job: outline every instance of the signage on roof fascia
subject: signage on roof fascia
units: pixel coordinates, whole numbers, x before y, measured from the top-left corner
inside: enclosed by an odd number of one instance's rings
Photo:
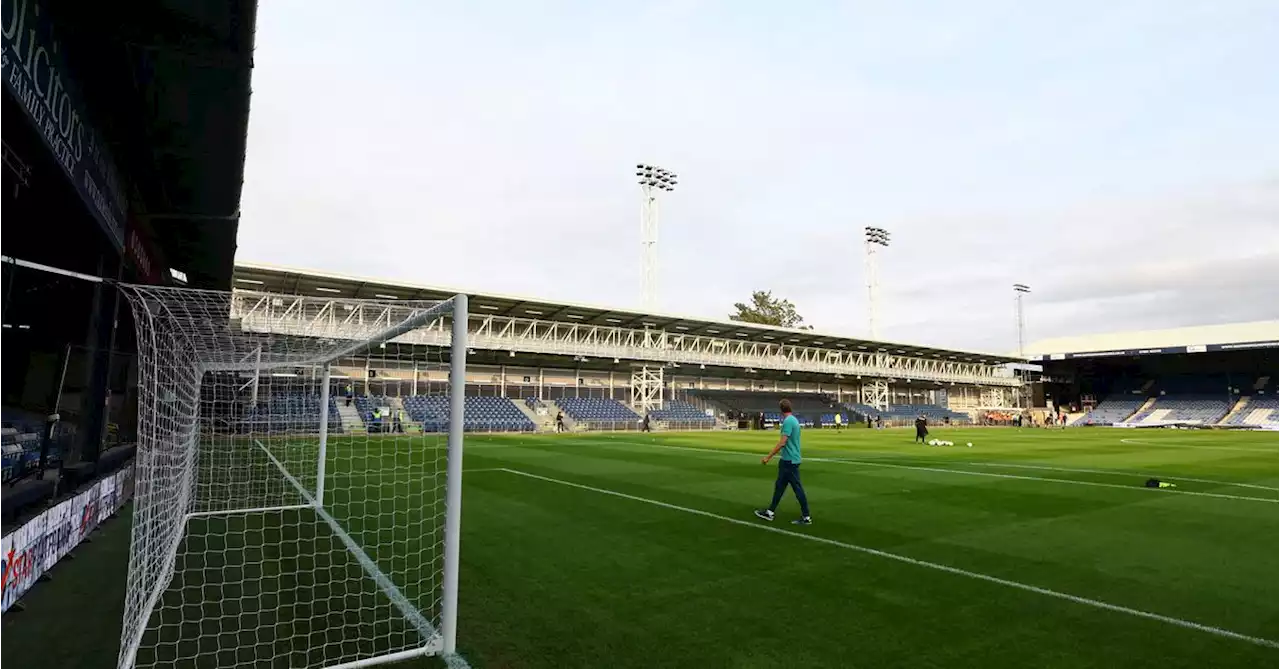
[[[23,110],[75,190],[119,252],[124,249],[126,203],[113,161],[101,136],[87,121],[86,107],[59,51],[48,14],[36,0],[2,0],[3,12],[0,22],[3,37],[0,67],[5,89]]]
[[[1127,357],[1151,355],[1200,353],[1221,351],[1248,350],[1280,347],[1280,341],[1259,341],[1224,344],[1196,345],[1169,347],[1133,349],[1067,353],[1060,353],[1041,355],[1034,358],[1042,361],[1074,359],[1084,359],[1106,357]]]

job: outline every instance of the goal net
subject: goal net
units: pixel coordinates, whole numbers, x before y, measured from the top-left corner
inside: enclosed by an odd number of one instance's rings
[[[131,305],[138,342],[138,449],[132,538],[119,667],[359,667],[429,655],[452,655],[455,647],[467,306],[465,294],[437,303],[355,300],[122,285]]]

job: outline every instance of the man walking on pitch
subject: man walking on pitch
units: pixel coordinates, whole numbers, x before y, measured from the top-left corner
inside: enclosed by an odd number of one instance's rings
[[[925,443],[928,433],[927,424],[927,420],[924,414],[920,414],[915,420],[916,436],[915,442]]]
[[[790,400],[782,399],[779,406],[783,417],[781,424],[780,439],[770,453],[762,458],[762,464],[766,464],[781,451],[782,456],[779,462],[776,483],[771,505],[766,509],[759,509],[754,512],[757,517],[767,521],[772,521],[776,510],[787,487],[791,486],[801,507],[801,518],[791,522],[798,525],[810,525],[811,521],[806,495],[801,483],[799,469],[801,461],[800,442],[800,424],[797,418],[793,416]]]

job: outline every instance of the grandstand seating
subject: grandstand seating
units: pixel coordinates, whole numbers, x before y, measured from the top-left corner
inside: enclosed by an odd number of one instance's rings
[[[1232,404],[1223,394],[1209,395],[1197,394],[1164,395],[1156,399],[1154,403],[1143,411],[1131,418],[1129,422],[1140,423],[1147,420],[1157,421],[1192,421],[1204,424],[1215,424],[1229,412]]]
[[[639,420],[639,416],[630,409],[617,400],[593,398],[561,398],[555,402],[569,417],[578,422],[634,422]]]
[[[464,402],[464,431],[534,431],[537,427],[518,407],[512,399],[504,397],[465,397]],[[413,396],[403,398],[403,405],[410,418],[419,423],[424,432],[444,432],[448,431],[450,412],[450,397],[443,395]]]
[[[887,421],[911,421],[923,414],[930,423],[942,423],[948,420],[953,424],[966,423],[970,421],[970,415],[954,411],[937,405],[927,404],[910,404],[890,405],[887,410],[882,411],[868,405],[855,403],[846,403],[842,405],[855,415],[855,419],[864,421],[867,416],[874,418],[881,417]]]
[[[24,427],[21,432],[17,427],[4,427],[0,434],[0,441],[3,445],[3,480],[7,482],[16,478],[38,465],[41,446],[41,433],[29,431]]]
[[[838,412],[830,412],[819,414],[819,423],[824,426],[835,425],[835,415],[839,413],[842,425],[848,425],[850,422],[851,414],[844,411]]]
[[[1076,424],[1084,424],[1107,425],[1124,421],[1142,406],[1147,400],[1146,396],[1136,395],[1112,395],[1103,400],[1091,411],[1085,414]]]
[[[242,422],[243,426],[250,431],[318,431],[320,415],[320,399],[319,395],[281,394],[269,396],[250,410]],[[328,428],[330,432],[342,432],[342,421],[335,399],[330,396],[328,404]]]
[[[354,398],[354,405],[362,420],[366,426],[373,423],[373,411],[375,407],[375,401],[367,396],[359,395]]]
[[[794,413],[817,416],[823,413],[831,413],[836,406],[828,395],[816,393],[795,393],[763,391],[698,390],[690,393],[697,396],[720,403],[729,409],[747,414],[762,413],[766,414],[778,412],[778,404],[780,400],[787,399],[791,401]]]
[[[883,412],[869,405],[858,403],[845,403],[840,406],[842,406],[863,420],[868,416],[873,418],[882,414]]]
[[[1250,426],[1273,426],[1280,422],[1277,415],[1280,410],[1280,403],[1278,403],[1277,396],[1259,396],[1251,397],[1245,407],[1223,423],[1225,425]]]
[[[780,423],[782,419],[782,414],[777,411],[767,411],[762,413],[763,418],[766,423]],[[812,427],[814,424],[814,420],[811,416],[793,412],[794,415],[803,427]]]
[[[714,426],[716,420],[691,403],[675,400],[666,400],[663,409],[654,410],[649,413],[652,420],[670,423],[679,423],[697,427],[707,427]]]
[[[940,423],[949,419],[952,423],[968,422],[970,418],[967,414],[956,412],[933,404],[904,404],[900,405],[890,405],[888,411],[883,414],[886,419],[894,419],[898,420],[913,419],[923,414],[930,423]]]

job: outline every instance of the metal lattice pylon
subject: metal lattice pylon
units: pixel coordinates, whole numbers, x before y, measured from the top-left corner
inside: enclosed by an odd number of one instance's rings
[[[890,395],[888,381],[881,379],[865,382],[862,387],[862,403],[875,408],[881,411],[887,410],[889,406]]]
[[[633,369],[631,383],[632,406],[643,414],[653,410],[663,408],[663,400],[662,391],[664,380],[664,368],[645,366]]]

